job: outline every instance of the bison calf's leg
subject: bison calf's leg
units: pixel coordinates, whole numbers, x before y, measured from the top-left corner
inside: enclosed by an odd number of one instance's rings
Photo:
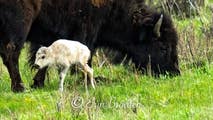
[[[60,77],[59,90],[62,94],[63,90],[63,86],[65,77],[67,73],[69,67],[65,67],[64,69],[60,71],[60,76],[59,74]]]
[[[7,54],[3,55],[2,55],[4,66],[5,64],[7,68],[10,75],[11,81],[12,81],[11,84],[11,88],[13,92],[22,92],[24,91],[24,87],[22,82],[19,70],[18,59],[20,54],[20,50],[12,50],[14,51],[9,51]]]
[[[88,75],[92,86],[95,90],[95,82],[93,76],[93,69],[88,66],[88,65],[87,63],[84,67],[84,71],[87,73],[89,74]],[[86,75],[87,75],[87,74],[86,74]]]
[[[39,69],[39,70],[36,74],[33,79],[34,81],[33,85],[30,86],[33,88],[39,88],[44,87],[44,85],[45,75],[48,67],[44,67],[46,68]]]
[[[84,69],[83,71],[84,75],[84,82],[85,86],[86,94],[89,95],[87,84],[87,73]]]

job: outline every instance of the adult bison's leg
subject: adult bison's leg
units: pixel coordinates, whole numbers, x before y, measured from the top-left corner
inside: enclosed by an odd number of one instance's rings
[[[40,68],[36,74],[33,79],[34,81],[33,85],[30,86],[33,88],[40,88],[44,86],[45,75],[47,70],[47,67],[46,67],[42,69],[41,70]],[[30,52],[31,56],[29,61],[32,67],[33,67],[33,65],[35,61],[35,55],[40,46],[38,43],[32,42],[31,41]],[[34,38],[31,38],[32,41]],[[40,39],[42,38],[37,38]],[[40,35],[39,37],[41,37]]]
[[[36,74],[33,79],[34,81],[33,85],[30,86],[33,88],[39,88],[44,87],[44,83],[46,71],[47,71],[47,67],[44,68],[39,70]]]
[[[100,24],[99,22],[94,22],[97,24],[93,25],[90,25],[89,22],[86,30],[87,34],[85,41],[85,43],[89,48],[91,52],[91,55],[89,60],[88,63],[89,66],[92,67],[92,58],[95,53],[97,48],[97,44],[98,34],[99,34],[101,25],[102,25],[100,21]]]
[[[48,32],[41,28],[43,27],[41,26],[36,22],[32,25],[31,30],[28,36],[27,40],[31,41],[30,42],[30,52],[31,56],[29,60],[30,63],[33,67],[33,65],[35,61],[35,57],[36,57],[35,55],[38,49],[42,46],[48,46],[57,39],[54,35],[55,34],[50,34],[50,32]],[[44,87],[45,75],[46,75],[47,67],[44,68],[39,70],[38,71],[34,77],[33,79],[34,83],[30,86],[33,88],[39,88]]]
[[[24,88],[21,78],[19,71],[19,66],[18,62],[21,49],[15,49],[15,46],[13,44],[10,43],[7,45],[7,49],[11,49],[7,51],[7,53],[1,55],[3,59],[3,62],[6,66],[10,75],[11,81],[11,87],[12,91],[16,92],[20,92],[24,91]]]
[[[91,48],[91,52],[90,59],[89,58],[88,63],[89,67],[92,67],[92,58],[95,53],[95,52],[96,51],[94,47],[92,50]]]

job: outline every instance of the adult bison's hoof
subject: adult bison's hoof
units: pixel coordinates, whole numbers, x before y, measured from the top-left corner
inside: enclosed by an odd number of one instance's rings
[[[17,84],[13,86],[12,84],[12,91],[16,93],[19,92],[24,92],[25,89],[22,83],[21,84]]]
[[[31,88],[37,89],[38,88],[43,88],[44,86],[44,84],[39,83],[41,84],[35,83],[32,85],[31,84]]]

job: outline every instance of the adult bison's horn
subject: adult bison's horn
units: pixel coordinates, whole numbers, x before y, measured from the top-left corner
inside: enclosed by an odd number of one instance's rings
[[[154,30],[154,33],[158,36],[156,37],[160,37],[160,29],[162,24],[163,18],[163,16],[162,13],[159,19],[155,25],[153,32]]]

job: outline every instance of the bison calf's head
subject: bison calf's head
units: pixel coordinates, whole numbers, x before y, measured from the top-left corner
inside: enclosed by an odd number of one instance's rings
[[[52,64],[53,59],[52,58],[51,56],[50,58],[51,53],[50,55],[50,50],[46,47],[42,47],[37,51],[36,55],[35,64],[34,62],[34,67],[39,68],[37,69],[41,69],[51,64]]]

